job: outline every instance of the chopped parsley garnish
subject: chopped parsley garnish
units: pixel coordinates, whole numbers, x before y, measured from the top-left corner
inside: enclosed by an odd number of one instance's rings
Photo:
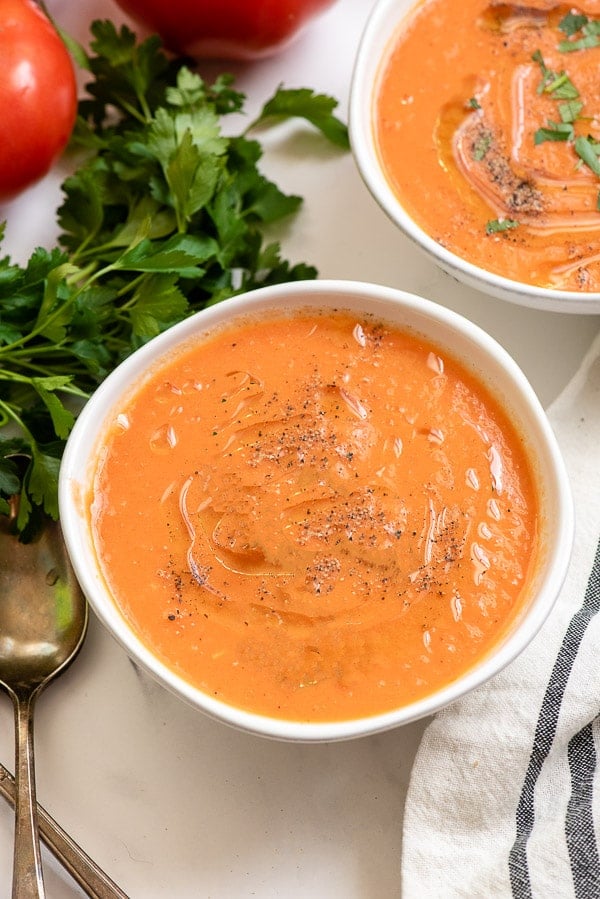
[[[574,134],[573,124],[569,123],[557,123],[549,120],[546,127],[539,128],[534,134],[534,144],[537,145],[547,141],[552,141],[556,142],[573,140]]]
[[[490,235],[507,231],[518,227],[519,221],[508,218],[506,219],[499,219],[491,220],[486,223],[486,234]]]
[[[475,97],[471,97],[468,102],[468,106],[473,109],[478,110],[476,109],[481,109],[481,106],[479,102]]]
[[[579,117],[584,105],[582,101],[578,100],[570,100],[570,101],[558,104],[558,109],[562,124],[563,123],[574,123]]]
[[[557,111],[560,121],[548,119],[544,127],[540,127],[534,132],[533,139],[536,146],[546,142],[561,142],[570,144],[578,158],[578,166],[586,165],[594,174],[600,177],[600,141],[590,135],[586,136],[577,135],[575,125],[583,120],[584,101],[580,99],[580,93],[565,70],[557,72],[547,66],[539,48],[532,55],[532,61],[538,65],[541,73],[541,79],[537,87],[537,94],[547,94],[557,102]],[[559,21],[558,29],[568,38],[559,42],[558,49],[562,52],[570,52],[600,46],[600,20],[592,20],[585,15],[569,12]],[[486,231],[488,235],[502,232],[517,226],[518,222],[511,219],[497,219],[486,222]],[[476,155],[478,144],[473,147],[475,159],[483,158],[484,153],[480,156]],[[596,209],[600,212],[600,191],[596,203]]]
[[[558,28],[566,35],[570,37],[574,35],[584,27],[587,24],[589,20],[586,15],[568,12],[559,23]]]
[[[600,142],[589,136],[588,137],[580,136],[575,140],[574,145],[575,152],[580,158],[596,175],[600,176],[600,161],[598,157],[600,153]]]
[[[565,53],[588,49],[593,47],[600,46],[600,20],[591,20],[587,16],[569,13],[561,21],[558,27],[563,33],[567,35],[567,39],[560,42],[558,46],[559,51]],[[582,37],[571,39],[581,32]]]
[[[584,106],[583,102],[579,99],[579,92],[565,72],[557,77],[547,69],[539,52],[532,57],[539,63],[542,69],[541,91],[552,93],[554,99],[562,99],[557,108],[561,121],[557,122],[548,119],[545,127],[539,128],[534,134],[534,143],[538,145],[547,141],[573,141],[575,136],[573,124],[577,121]]]
[[[557,122],[548,119],[545,127],[537,129],[534,134],[534,144],[538,145],[546,141],[563,142],[571,142],[575,152],[583,164],[587,165],[596,175],[600,176],[599,144],[593,137],[576,136],[574,124],[580,120],[584,104],[579,98],[579,92],[564,72],[557,76],[547,68],[540,52],[536,51],[531,58],[539,65],[542,72],[542,79],[537,92],[551,92],[555,99],[563,99],[567,101],[558,104],[558,111],[561,121]],[[570,36],[592,26],[600,35],[600,23],[590,22],[587,17],[569,14],[564,17],[559,26],[563,32]],[[565,86],[568,86],[568,92],[573,96],[563,97]]]
[[[573,84],[565,71],[557,73],[547,67],[541,53],[538,49],[532,56],[532,60],[539,65],[542,75],[542,79],[537,89],[538,94],[547,93],[552,94],[554,99],[567,100],[573,100],[579,98],[579,92]]]

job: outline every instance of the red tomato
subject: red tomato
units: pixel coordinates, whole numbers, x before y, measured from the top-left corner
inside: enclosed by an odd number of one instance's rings
[[[286,46],[313,17],[333,4],[336,0],[117,0],[118,5],[138,23],[160,35],[165,45],[174,52],[196,58],[216,58],[250,60],[270,55]]]
[[[48,19],[33,0],[0,0],[0,200],[10,199],[46,174],[68,142],[77,113],[77,90],[73,64],[65,45]]]

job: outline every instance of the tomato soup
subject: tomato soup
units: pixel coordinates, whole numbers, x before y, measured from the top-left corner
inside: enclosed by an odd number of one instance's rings
[[[592,0],[577,9],[544,0],[530,0],[522,5],[475,0],[426,0],[418,5],[394,38],[377,87],[374,121],[378,149],[389,183],[412,218],[439,244],[468,261],[497,274],[525,283],[561,290],[600,291],[600,94],[596,86],[600,63],[600,3]]]
[[[242,317],[168,356],[116,411],[105,437],[90,504],[95,545],[107,583],[123,613],[147,645],[175,671],[209,695],[252,712],[303,722],[339,721],[385,712],[426,696],[460,676],[495,645],[521,610],[538,554],[538,497],[523,441],[503,411],[473,375],[424,339],[380,321],[340,310],[307,310]]]

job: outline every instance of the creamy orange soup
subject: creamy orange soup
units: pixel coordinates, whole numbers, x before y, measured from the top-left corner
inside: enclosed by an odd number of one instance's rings
[[[167,359],[114,415],[95,479],[92,501],[93,531],[104,574],[118,605],[146,644],[180,675],[212,696],[254,712],[301,721],[333,721],[384,712],[427,695],[461,675],[491,649],[521,608],[535,562],[537,499],[523,441],[499,407],[471,374],[431,344],[387,325],[344,312],[307,312],[250,318],[213,334]]]
[[[375,129],[381,158],[390,183],[411,216],[436,241],[459,256],[490,271],[518,281],[561,290],[600,291],[600,144],[600,93],[597,88],[600,65],[600,3],[595,0],[574,8],[543,0],[530,0],[522,5],[475,0],[424,0],[401,28],[384,68],[376,100]]]

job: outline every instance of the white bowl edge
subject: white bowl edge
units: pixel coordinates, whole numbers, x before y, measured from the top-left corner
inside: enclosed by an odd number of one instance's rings
[[[393,45],[395,34],[414,9],[427,0],[377,0],[360,40],[352,75],[349,102],[349,131],[352,150],[358,170],[366,187],[386,214],[416,246],[423,253],[456,279],[479,291],[499,299],[538,310],[579,314],[592,314],[600,312],[600,293],[583,293],[531,286],[481,269],[446,249],[433,239],[410,217],[394,194],[382,170],[377,149],[373,124],[373,98],[386,56]]]
[[[135,662],[174,693],[211,716],[243,730],[281,740],[320,742],[343,740],[379,732],[429,715],[488,680],[513,660],[534,637],[551,611],[567,571],[574,531],[572,500],[568,478],[556,439],[535,392],[514,360],[492,337],[460,315],[429,300],[392,288],[355,281],[316,280],[262,288],[201,311],[165,332],[128,358],[101,384],[78,418],[64,452],[59,479],[59,503],[63,533],[73,567],[94,612]],[[316,303],[344,309],[363,309],[362,299],[368,300],[368,312],[423,334],[434,343],[443,343],[442,332],[453,333],[456,344],[448,350],[465,364],[477,364],[477,356],[493,362],[491,369],[505,384],[504,392],[505,407],[530,434],[540,456],[542,488],[548,496],[541,498],[547,504],[552,497],[552,521],[546,521],[548,546],[552,559],[538,585],[537,597],[525,613],[526,623],[508,636],[478,667],[436,693],[393,712],[356,720],[312,724],[277,719],[240,710],[198,691],[161,662],[135,636],[109,594],[95,562],[96,556],[80,496],[93,454],[115,402],[114,392],[119,384],[132,382],[153,362],[176,345],[235,314],[249,314],[285,304],[293,309]],[[465,358],[459,347],[479,350]],[[419,326],[419,322],[436,322],[434,329]],[[509,397],[509,386],[516,388],[516,397]],[[498,394],[498,385],[489,384]]]

